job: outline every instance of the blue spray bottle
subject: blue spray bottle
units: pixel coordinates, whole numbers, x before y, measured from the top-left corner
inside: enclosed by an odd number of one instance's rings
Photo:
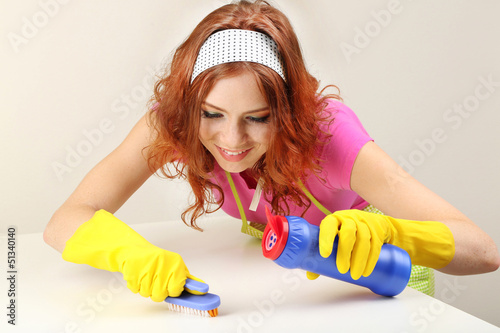
[[[319,227],[308,223],[305,219],[295,216],[273,216],[266,206],[266,212],[268,223],[264,231],[262,242],[262,248],[264,256],[272,260],[279,265],[286,268],[299,268],[319,274],[368,288],[376,294],[384,296],[395,296],[402,292],[408,283],[411,272],[411,261],[407,252],[400,248],[390,244],[383,245],[376,265],[373,272],[367,277],[362,277],[357,280],[352,279],[350,273],[341,274],[336,268],[337,238],[335,241],[332,253],[327,259],[320,256],[318,243],[319,235]]]

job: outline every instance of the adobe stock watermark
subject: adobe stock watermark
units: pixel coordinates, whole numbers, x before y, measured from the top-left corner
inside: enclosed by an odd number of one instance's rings
[[[411,151],[406,157],[401,155],[398,156],[397,163],[403,169],[399,169],[395,172],[386,174],[386,178],[393,189],[397,183],[406,177],[405,171],[410,175],[414,173],[416,168],[424,164],[427,159],[437,151],[439,146],[447,141],[449,137],[448,132],[455,131],[461,128],[465,120],[470,118],[473,114],[479,110],[481,103],[487,100],[497,91],[500,86],[500,81],[496,81],[492,74],[485,76],[479,76],[477,79],[478,83],[475,87],[473,92],[463,98],[461,102],[457,103],[445,110],[442,116],[444,123],[447,127],[443,126],[434,128],[428,137],[414,141],[416,148]]]
[[[446,305],[434,297],[426,306],[422,306],[416,311],[410,315],[409,320],[410,325],[415,328],[419,332],[425,332],[446,310]],[[455,302],[468,287],[459,283],[459,279],[456,275],[452,282],[448,279],[444,281],[444,288],[440,291],[439,295],[442,300],[448,304]]]
[[[28,17],[23,16],[21,20],[21,25],[18,32],[10,32],[6,35],[12,48],[16,54],[20,52],[21,48],[29,43],[32,39],[36,37],[42,29],[46,27],[49,23],[59,12],[62,6],[68,4],[71,0],[39,0],[38,3],[39,9],[32,15]]]
[[[306,274],[306,271],[317,271],[318,262],[310,258],[305,258],[301,266],[306,270],[298,269],[286,269],[281,278],[283,288],[277,288],[272,290],[268,298],[259,301],[255,300],[253,303],[256,309],[248,314],[245,318],[239,317],[238,320],[237,333],[252,333],[256,329],[263,326],[267,318],[270,318],[276,311],[279,305],[283,304],[286,300],[287,294],[293,294],[298,290],[304,281],[309,281]]]
[[[354,29],[354,36],[351,43],[345,42],[346,41],[341,42],[339,46],[348,64],[352,63],[352,57],[359,54],[371,44],[372,40],[379,36],[383,30],[391,24],[393,17],[400,14],[403,10],[403,6],[399,0],[390,0],[387,4],[386,9],[374,10],[371,11],[370,15],[372,19],[365,23],[363,27],[355,26]]]
[[[285,302],[287,293],[292,293],[298,290],[304,280],[307,280],[306,271],[300,270],[286,270],[281,279],[283,283],[283,288],[273,289],[267,298],[260,300],[256,300],[252,303],[256,309],[244,317],[238,317],[238,324],[236,330],[237,333],[251,333],[265,324],[266,319],[270,318],[275,313],[278,306]]]
[[[122,292],[127,289],[124,285],[118,274],[112,273],[113,277],[109,281],[106,288],[102,289],[94,295],[88,297],[76,307],[76,313],[81,320],[75,322],[74,320],[66,322],[62,332],[67,333],[80,333],[84,332],[83,328],[96,318],[98,314],[104,310],[113,300],[115,295]]]
[[[132,110],[142,103],[148,100],[152,94],[153,80],[156,74],[155,70],[148,66],[146,69],[146,74],[140,83],[132,88],[126,93],[120,94],[122,95],[111,102],[111,110],[115,117],[106,117],[100,120],[94,127],[88,128],[84,128],[81,132],[80,139],[75,143],[71,145],[69,144],[65,146],[65,156],[60,160],[52,161],[51,166],[53,171],[59,181],[62,182],[65,175],[69,174],[83,162],[84,158],[92,154],[94,150],[104,142],[105,137],[114,132],[119,122],[130,116]]]

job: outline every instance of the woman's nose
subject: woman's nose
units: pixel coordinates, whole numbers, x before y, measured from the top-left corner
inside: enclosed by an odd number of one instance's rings
[[[241,143],[245,142],[246,138],[246,134],[245,130],[244,125],[236,121],[227,121],[226,126],[224,126],[222,136],[224,143],[228,149],[236,149],[241,148]]]

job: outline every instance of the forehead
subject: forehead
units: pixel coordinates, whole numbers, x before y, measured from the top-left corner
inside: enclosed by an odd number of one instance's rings
[[[266,100],[259,87],[259,85],[255,77],[252,73],[246,71],[234,76],[222,78],[217,81],[207,95],[204,101],[225,110],[234,110],[241,111],[257,109],[267,106]]]

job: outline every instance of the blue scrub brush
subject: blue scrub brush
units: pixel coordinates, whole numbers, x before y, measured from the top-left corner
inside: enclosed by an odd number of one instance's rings
[[[186,279],[185,289],[195,290],[207,294],[199,295],[195,295],[185,291],[178,297],[168,297],[164,300],[168,305],[169,310],[183,313],[199,315],[205,317],[216,317],[218,314],[218,307],[220,304],[220,297],[214,294],[206,293],[209,288],[208,284],[190,279]]]

